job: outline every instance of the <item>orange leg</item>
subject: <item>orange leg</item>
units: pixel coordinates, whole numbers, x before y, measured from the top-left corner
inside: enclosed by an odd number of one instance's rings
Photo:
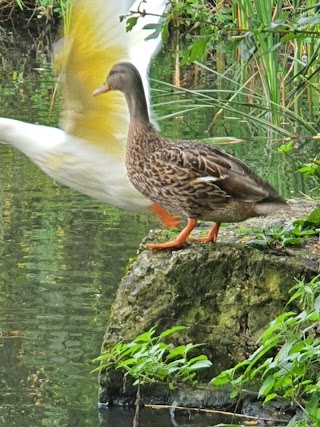
[[[202,242],[204,243],[215,242],[217,241],[218,232],[220,227],[220,224],[218,223],[214,223],[207,237],[197,238],[192,238],[192,240]]]
[[[178,217],[171,216],[166,210],[159,205],[157,204],[153,204],[150,206],[150,210],[156,214],[164,226],[168,228],[177,227],[179,227],[181,223],[181,219]]]
[[[186,226],[180,233],[174,241],[166,242],[167,243],[152,244],[148,244],[145,246],[149,249],[153,250],[170,249],[177,249],[181,247],[186,241],[189,235],[195,227],[197,223],[196,219],[191,219],[189,218]]]

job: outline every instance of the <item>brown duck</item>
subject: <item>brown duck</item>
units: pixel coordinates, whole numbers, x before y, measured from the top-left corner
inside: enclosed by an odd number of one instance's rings
[[[286,203],[267,182],[251,171],[248,166],[233,156],[213,146],[195,141],[174,141],[160,135],[149,121],[147,105],[142,83],[138,70],[131,63],[123,62],[113,66],[104,84],[93,93],[97,95],[112,90],[120,90],[124,95],[129,109],[130,121],[126,154],[126,165],[129,178],[134,186],[144,195],[173,214],[182,215],[188,218],[187,224],[174,241],[146,245],[150,249],[172,249],[181,247],[197,224],[198,219],[215,222],[206,238],[198,239],[204,242],[215,242],[221,222],[240,222],[250,217],[267,215],[283,207]]]

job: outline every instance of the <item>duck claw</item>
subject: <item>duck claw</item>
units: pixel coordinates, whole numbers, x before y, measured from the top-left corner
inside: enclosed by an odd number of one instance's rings
[[[189,218],[186,226],[179,234],[175,240],[163,243],[152,243],[144,245],[149,249],[152,250],[175,249],[179,249],[186,244],[189,235],[195,227],[197,223],[195,219],[191,219]]]

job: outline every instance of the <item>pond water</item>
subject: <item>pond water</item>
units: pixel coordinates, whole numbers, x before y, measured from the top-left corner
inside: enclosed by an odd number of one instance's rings
[[[70,427],[99,426],[118,427],[131,425],[132,413],[119,408],[98,413],[97,393],[98,389],[96,375],[89,373],[95,367],[90,360],[98,355],[117,286],[129,258],[135,255],[138,243],[155,223],[151,217],[126,213],[59,185],[48,177],[21,154],[8,146],[0,145],[0,417],[0,426],[49,426]],[[0,115],[48,125],[57,125],[59,102],[49,114],[54,81],[50,65],[50,49],[37,49],[28,39],[19,41],[19,51],[26,53],[17,55],[11,45],[3,47],[0,80],[1,102]],[[305,189],[303,181],[293,173],[295,165],[281,158],[281,167],[272,167],[278,156],[263,142],[256,151],[244,146],[236,148],[238,156],[245,153],[247,161],[253,163],[257,171],[270,179],[283,195],[289,196]],[[199,426],[214,425],[220,421],[215,418],[183,417],[173,422],[167,412],[152,414],[146,410],[142,416],[142,426],[194,425]],[[206,124],[191,127],[187,116],[184,120],[168,120],[161,124],[165,133],[175,137],[198,138]],[[162,64],[167,64],[171,57],[158,57],[158,66],[152,69],[157,79]],[[283,178],[290,173],[289,182]],[[243,135],[239,125],[239,136]]]

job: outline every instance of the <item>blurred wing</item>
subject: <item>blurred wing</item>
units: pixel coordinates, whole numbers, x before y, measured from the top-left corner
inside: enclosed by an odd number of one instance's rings
[[[64,100],[61,122],[61,127],[66,133],[85,140],[90,143],[97,145],[111,153],[122,154],[126,143],[129,119],[127,107],[123,95],[119,92],[113,91],[103,96],[94,98],[91,93],[104,82],[109,71],[114,64],[121,61],[135,58],[137,62],[141,62],[139,69],[146,77],[149,63],[153,53],[155,43],[150,44],[150,49],[144,39],[148,34],[141,30],[141,25],[127,34],[125,28],[125,22],[120,23],[119,16],[127,13],[128,0],[117,0],[113,1],[105,0],[75,0],[72,11],[70,26],[70,34],[59,42],[56,64],[62,73],[63,80],[62,93]],[[130,52],[134,47],[135,53]],[[143,61],[140,61],[139,57],[143,57]]]

